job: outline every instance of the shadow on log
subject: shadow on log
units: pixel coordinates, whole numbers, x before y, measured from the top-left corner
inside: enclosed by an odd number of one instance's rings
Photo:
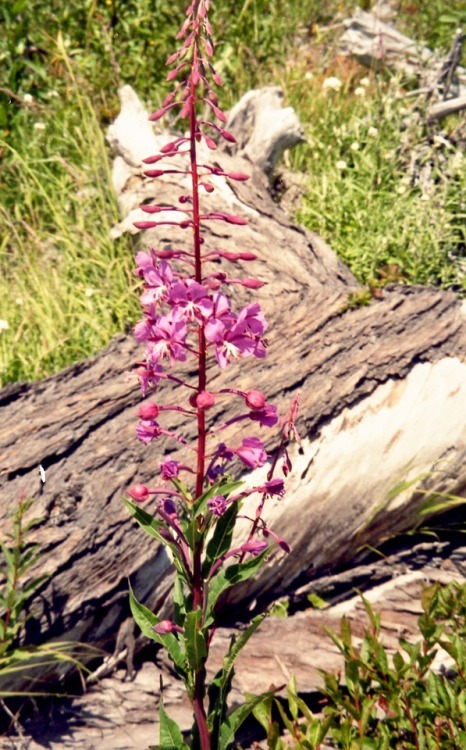
[[[255,579],[233,590],[224,606],[240,613],[253,598],[264,603],[291,593],[324,570],[351,560],[362,545],[377,546],[383,538],[416,525],[427,492],[465,493],[466,481],[466,328],[464,307],[453,293],[424,288],[386,287],[381,298],[360,309],[349,309],[349,294],[360,289],[355,279],[320,237],[295,225],[270,197],[265,173],[242,155],[219,152],[218,163],[227,170],[253,172],[252,181],[231,186],[218,181],[218,189],[206,198],[209,208],[246,215],[248,226],[212,228],[205,241],[214,247],[250,250],[258,255],[247,272],[267,282],[256,294],[269,322],[267,359],[234,363],[225,373],[211,372],[213,390],[233,383],[244,390],[258,388],[284,413],[294,394],[301,392],[299,425],[304,447],[292,455],[294,467],[284,500],[270,502],[267,512],[270,526],[291,544],[289,556],[278,551]],[[51,574],[32,606],[29,634],[32,643],[61,637],[113,648],[119,626],[128,617],[128,577],[138,598],[159,613],[168,606],[172,571],[168,555],[134,525],[121,501],[132,482],[153,482],[163,455],[159,449],[137,443],[135,410],[141,399],[136,377],[131,373],[143,350],[130,336],[118,335],[104,351],[40,383],[12,385],[1,392],[2,422],[0,428],[3,529],[21,492],[34,498],[33,513],[43,519],[34,536],[45,552],[37,573]],[[138,205],[154,197],[172,204],[183,189],[183,177],[168,174],[156,182],[143,177],[140,160],[157,152],[168,136],[154,132],[135,93],[126,86],[122,92],[122,112],[108,135],[116,154],[114,180],[123,219],[113,233],[136,232],[131,222],[140,217]],[[144,244],[167,248],[185,241],[184,234],[157,229],[136,238]],[[193,427],[172,411],[165,426],[190,440]],[[243,438],[241,423],[229,427],[224,440],[235,447]],[[161,403],[177,402],[177,393],[162,387],[156,399]],[[268,448],[273,449],[276,437],[263,431]],[[46,484],[40,481],[39,464],[46,470]],[[251,299],[238,290],[237,303]],[[226,418],[221,404],[214,418]]]

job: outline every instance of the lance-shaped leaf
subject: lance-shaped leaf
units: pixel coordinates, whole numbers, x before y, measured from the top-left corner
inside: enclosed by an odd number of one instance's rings
[[[212,537],[207,545],[205,558],[202,570],[203,577],[207,578],[214,563],[230,550],[237,514],[240,506],[239,502],[232,502],[222,516],[217,521]]]
[[[173,555],[175,566],[185,580],[188,581],[188,575],[181,555],[180,548],[175,541],[167,531],[166,527],[163,521],[158,520],[138,506],[127,500],[124,502],[141,528],[164,545],[170,548]]]
[[[166,648],[172,660],[176,666],[178,674],[183,677],[187,677],[186,666],[186,654],[182,645],[178,639],[173,633],[161,634],[154,631],[153,627],[161,621],[154,613],[142,604],[138,602],[130,586],[130,606],[133,617],[143,634]]]
[[[218,745],[218,750],[229,750],[233,744],[237,733],[241,725],[249,715],[259,704],[273,696],[275,691],[268,691],[256,696],[248,696],[246,702],[233,712],[223,723],[220,730]]]
[[[207,652],[206,633],[199,627],[203,614],[202,609],[198,609],[187,613],[185,623],[185,634],[186,652],[190,668],[196,672],[200,670],[207,657]]]
[[[155,746],[151,746],[151,750],[189,750],[189,746],[184,741],[181,730],[176,722],[170,718],[165,710],[162,699],[161,698],[159,711],[160,723],[160,744]]]
[[[212,615],[213,609],[220,595],[229,588],[236,584],[249,579],[264,563],[269,550],[268,546],[267,548],[257,555],[246,562],[232,564],[220,570],[211,581],[209,588],[207,614],[208,618]]]
[[[238,638],[232,637],[229,650],[224,659],[222,668],[211,682],[208,693],[209,699],[209,727],[212,733],[212,739],[214,747],[217,741],[221,723],[225,720],[227,704],[227,698],[231,689],[231,685],[234,674],[234,664],[237,657],[250,638],[268,614],[268,611],[255,617],[247,628],[242,632]]]

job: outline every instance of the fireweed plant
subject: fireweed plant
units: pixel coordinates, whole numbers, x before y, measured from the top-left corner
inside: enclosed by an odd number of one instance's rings
[[[193,707],[194,722],[188,746],[178,725],[168,716],[160,699],[160,747],[224,750],[232,746],[239,726],[266,695],[252,697],[227,716],[227,700],[237,655],[266,615],[260,614],[230,645],[221,669],[207,685],[206,662],[215,628],[217,600],[228,588],[251,577],[265,562],[272,542],[289,552],[289,546],[268,527],[262,515],[266,497],[284,495],[284,479],[275,475],[279,470],[286,476],[292,466],[286,448],[290,439],[299,439],[295,426],[297,399],[293,402],[289,414],[279,422],[276,406],[268,403],[260,390],[243,391],[234,387],[209,390],[207,364],[214,360],[223,371],[233,359],[251,356],[262,358],[266,355],[264,336],[267,324],[258,302],[252,302],[235,313],[226,291],[234,283],[255,291],[263,284],[254,278],[230,279],[210,265],[220,259],[233,263],[256,259],[252,252],[233,252],[206,248],[204,234],[206,223],[214,221],[243,226],[245,218],[216,211],[202,212],[200,196],[213,192],[212,175],[243,182],[249,175],[198,162],[199,143],[214,151],[218,137],[234,143],[234,136],[225,129],[226,117],[220,108],[212,85],[223,85],[211,62],[214,49],[208,13],[211,0],[193,0],[177,38],[182,46],[167,60],[174,89],[150,118],[153,122],[172,110],[188,120],[188,134],[166,144],[159,153],[143,160],[150,168],[144,174],[152,179],[171,173],[190,176],[191,194],[179,196],[179,206],[145,205],[141,209],[154,218],[135,223],[140,230],[173,223],[193,234],[190,249],[154,249],[136,254],[137,272],[144,286],[141,300],[144,317],[135,327],[136,340],[147,343],[145,361],[138,369],[143,398],[165,380],[181,386],[186,394],[185,404],[161,406],[146,400],[138,409],[137,439],[147,444],[164,437],[185,447],[193,462],[185,464],[167,457],[160,465],[159,484],[153,488],[137,483],[129,491],[128,507],[141,527],[169,549],[175,568],[173,620],[161,620],[130,593],[132,614],[144,634],[167,648],[177,674],[183,679]],[[162,425],[164,412],[178,411],[197,424],[197,437],[195,446]],[[245,412],[215,427],[208,412],[219,398],[241,399]],[[250,489],[232,478],[235,462],[252,470],[269,464],[265,483]],[[239,446],[217,441],[221,429],[241,420],[248,420],[253,427]],[[272,427],[279,424],[281,432],[278,448],[270,458],[256,432],[258,427]],[[197,384],[189,383],[169,372],[179,363],[190,358],[196,360]],[[258,499],[254,517],[240,516],[243,499],[256,492]],[[233,541],[233,533],[238,517],[250,522],[241,544]],[[184,154],[188,162],[186,169],[163,167],[163,161]],[[146,513],[139,504],[150,499],[155,503],[155,514]],[[174,223],[156,215],[168,210],[180,218]]]

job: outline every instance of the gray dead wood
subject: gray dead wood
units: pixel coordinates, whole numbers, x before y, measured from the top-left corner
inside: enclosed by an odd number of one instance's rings
[[[420,87],[431,95],[441,91],[443,96],[451,95],[455,98],[466,96],[466,69],[458,65],[458,47],[460,51],[463,37],[460,31],[455,38],[450,55],[446,58],[400,33],[393,25],[386,23],[374,14],[357,9],[353,16],[344,22],[345,30],[339,41],[339,50],[341,54],[355,57],[360,63],[373,70],[386,69],[399,73],[405,78],[417,81]],[[433,115],[428,111],[428,119],[436,119],[450,112],[440,114],[441,110],[436,110]]]
[[[307,609],[286,618],[271,617],[265,620],[237,661],[232,694],[232,706],[241,701],[245,692],[256,693],[286,684],[294,674],[300,692],[307,695],[318,693],[323,683],[320,669],[340,674],[342,680],[343,660],[334,643],[324,631],[324,627],[329,627],[339,634],[341,617],[345,614],[351,625],[355,647],[359,645],[369,624],[361,599],[352,590],[364,579],[364,594],[381,618],[381,639],[390,654],[399,649],[399,637],[411,642],[419,640],[417,620],[422,611],[420,599],[424,586],[457,582],[464,583],[464,563],[466,559],[466,548],[451,549],[446,543],[429,542],[345,572],[321,578],[306,589],[321,587],[320,592],[327,602],[327,608],[319,611]],[[60,722],[49,722],[47,727],[36,722],[26,725],[24,732],[28,750],[68,750],[97,748],[101,750],[139,750],[156,741],[158,733],[159,681],[162,676],[164,687],[164,703],[170,714],[185,731],[192,726],[192,711],[185,696],[182,684],[174,677],[164,656],[160,653],[161,661],[156,664],[147,662],[137,669],[133,681],[128,681],[123,669],[103,678],[84,695],[72,701],[61,713]],[[239,632],[231,628],[219,628],[213,638],[209,676],[213,676],[220,667],[232,635]],[[440,649],[433,664],[433,670],[449,668],[452,659]],[[6,748],[21,750],[20,744],[9,744]],[[249,747],[246,737],[241,739],[241,747]]]
[[[248,217],[249,225],[240,228],[212,222],[206,236],[207,246],[254,251],[258,259],[246,266],[246,273],[268,282],[256,294],[269,321],[268,356],[264,361],[235,361],[226,372],[211,371],[213,390],[228,385],[263,390],[284,415],[294,394],[302,392],[298,426],[303,440],[302,449],[292,448],[293,470],[285,500],[269,502],[266,514],[272,529],[291,543],[291,555],[274,550],[269,564],[248,586],[234,590],[228,600],[239,614],[253,598],[263,602],[289,594],[327,568],[350,561],[361,544],[377,545],[385,535],[414,526],[427,491],[464,493],[466,482],[466,340],[464,308],[453,293],[421,288],[391,287],[368,307],[348,310],[348,295],[360,287],[322,238],[295,225],[270,198],[265,173],[239,156],[232,157],[219,150],[213,158],[227,170],[253,171],[250,182],[227,185],[214,177],[218,189],[206,198],[206,206]],[[137,596],[156,612],[168,612],[172,569],[168,555],[132,523],[122,502],[126,487],[137,481],[155,483],[161,457],[174,449],[171,444],[144,446],[135,440],[135,409],[142,399],[132,370],[143,353],[131,336],[118,335],[104,351],[40,383],[14,385],[1,391],[2,422],[0,428],[2,528],[22,491],[34,498],[33,514],[44,518],[34,537],[45,553],[37,572],[51,575],[33,604],[27,633],[31,643],[55,638],[87,641],[113,652],[119,626],[128,616],[127,583],[129,577]],[[123,111],[109,134],[116,153],[114,179],[123,218],[114,235],[135,230],[131,222],[144,216],[137,206],[148,199],[172,205],[186,188],[185,177],[167,175],[159,181],[145,178],[139,160],[158,151],[169,136],[154,133],[134,92],[125,90]],[[161,228],[137,237],[139,242],[165,248],[186,243],[186,235]],[[187,439],[193,438],[193,426],[177,413],[163,423]],[[242,412],[240,401],[220,401],[212,417],[221,420]],[[225,441],[235,447],[250,431],[241,421],[225,431]],[[156,399],[162,404],[182,401],[182,392],[162,387]],[[251,295],[234,286],[237,304],[251,302]],[[260,433],[271,450],[277,443],[276,434],[265,430]],[[194,377],[191,364],[180,369],[186,378]],[[39,464],[46,469],[46,485],[40,483]],[[251,480],[261,482],[263,471]],[[241,272],[231,265],[231,276]],[[245,512],[254,513],[253,501]]]

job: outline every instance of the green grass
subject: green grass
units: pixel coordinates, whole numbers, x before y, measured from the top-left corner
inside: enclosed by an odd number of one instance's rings
[[[117,87],[130,82],[149,105],[156,107],[166,90],[164,61],[173,48],[173,40],[182,16],[182,7],[162,0],[71,0],[67,2],[13,0],[0,6],[0,21],[4,30],[0,45],[0,381],[39,379],[99,350],[117,332],[126,329],[139,315],[134,281],[132,240],[109,241],[109,229],[119,219],[110,181],[110,158],[103,136],[106,125],[118,112]],[[325,27],[358,5],[355,0],[245,0],[214,3],[213,22],[217,37],[216,66],[227,84],[221,93],[223,107],[231,106],[248,88],[274,82],[284,86],[287,103],[295,106],[308,134],[309,145],[296,150],[290,157],[291,165],[306,175],[305,194],[297,213],[298,220],[323,235],[363,283],[383,283],[388,278],[408,283],[427,283],[464,290],[465,204],[465,171],[455,150],[433,143],[434,133],[418,127],[403,129],[408,103],[398,98],[403,90],[386,75],[377,77],[335,56],[335,33]],[[400,29],[447,50],[463,3],[439,0],[429,3],[401,0]],[[433,190],[425,197],[408,175],[410,148],[424,145],[423,159],[433,158],[434,170]],[[343,84],[340,92],[323,92],[322,83],[328,76],[338,76]],[[370,79],[363,96],[355,94],[364,76]],[[459,123],[453,117],[443,125],[453,133]]]

